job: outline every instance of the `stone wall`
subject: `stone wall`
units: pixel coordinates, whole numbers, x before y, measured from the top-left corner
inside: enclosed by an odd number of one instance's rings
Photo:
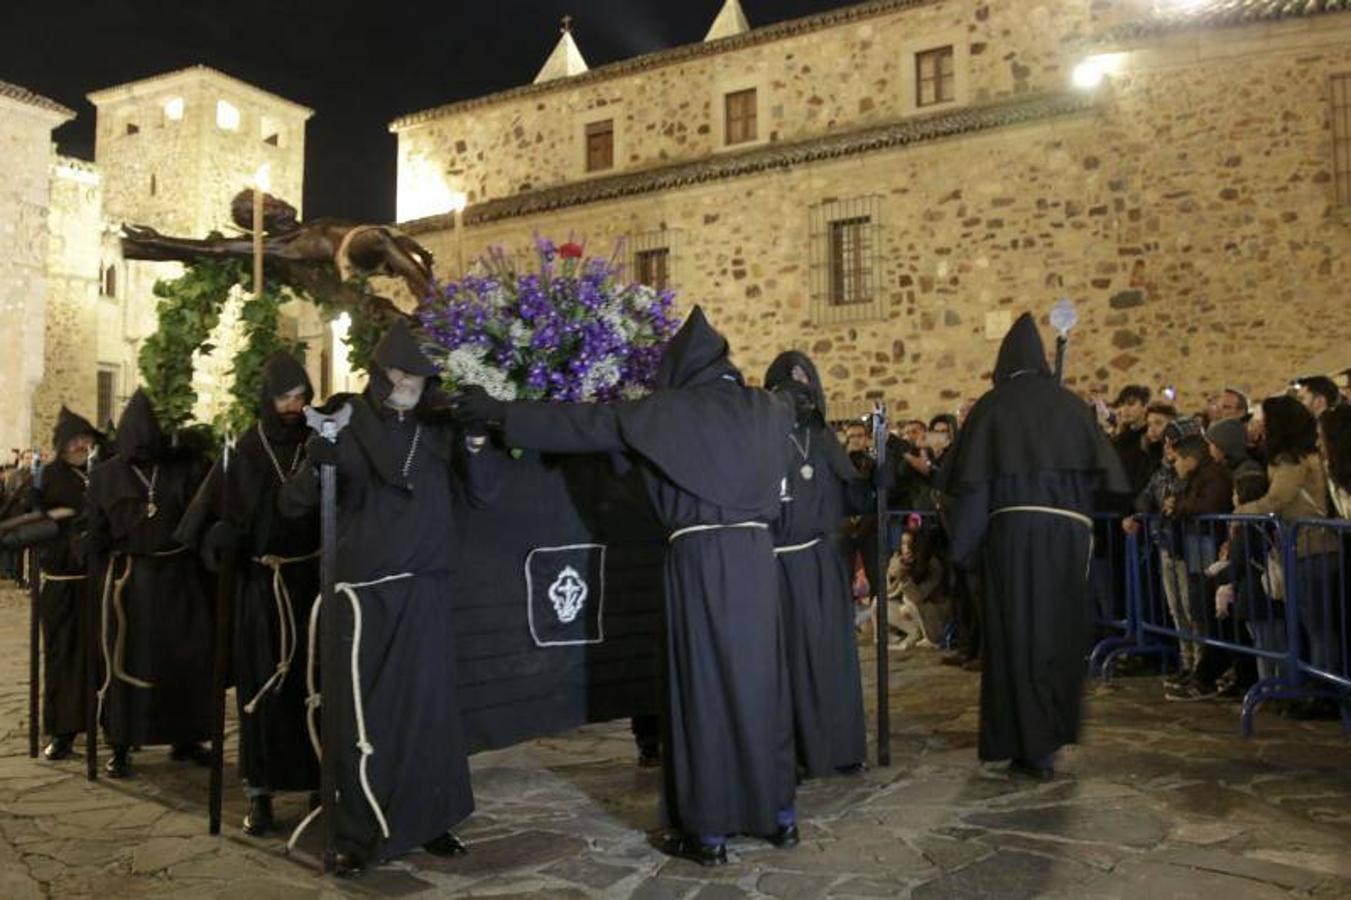
[[[52,168],[49,223],[50,237],[47,268],[45,350],[46,364],[43,379],[34,397],[33,426],[35,438],[46,444],[62,404],[93,421],[96,414],[98,355],[98,303],[102,227],[100,182],[93,165],[61,157]]]
[[[1189,408],[1223,385],[1234,384],[1258,394],[1278,389],[1308,358],[1351,341],[1351,234],[1332,207],[1329,74],[1351,70],[1351,17],[1331,16],[1315,21],[1198,32],[1137,47],[1088,113],[672,190],[468,227],[460,238],[470,258],[492,243],[524,248],[533,233],[584,236],[595,251],[619,238],[663,228],[680,231],[676,273],[682,306],[700,301],[726,333],[747,373],[758,377],[776,352],[795,345],[815,355],[832,399],[853,412],[864,396],[883,395],[897,407],[925,415],[948,409],[985,388],[996,347],[985,327],[1026,309],[1044,313],[1062,295],[1076,300],[1082,316],[1068,363],[1071,384],[1084,389],[1114,389],[1127,382],[1175,386]],[[810,309],[809,210],[813,203],[880,195],[882,317],[834,326],[814,324]],[[456,258],[454,231],[415,229],[443,263]],[[824,41],[796,52],[801,62],[840,55]],[[1050,52],[1037,77],[1051,78]],[[498,161],[510,171],[510,150]]]
[[[50,131],[69,117],[0,95],[0,182],[0,323],[0,408],[0,452],[8,453],[10,448],[46,444],[45,436],[32,434],[31,422],[33,392],[43,375],[44,307],[47,285],[49,178],[54,157]]]
[[[914,52],[952,43],[956,56],[957,96],[952,107],[1064,87],[1074,60],[1074,42],[1088,32],[1093,16],[1089,0],[994,3],[982,0],[883,5],[889,12],[845,18],[839,24],[788,31],[788,37],[759,43],[751,35],[730,39],[734,49],[692,56],[676,54],[672,62],[602,79],[602,70],[512,99],[467,107],[441,115],[411,116],[393,126],[399,136],[399,217],[426,215],[416,196],[442,182],[467,194],[470,204],[585,178],[583,133],[588,121],[615,118],[615,171],[635,170],[722,152],[720,99],[727,91],[756,86],[759,96],[758,136],[763,143],[794,141],[845,129],[880,124],[940,107],[914,108]]]

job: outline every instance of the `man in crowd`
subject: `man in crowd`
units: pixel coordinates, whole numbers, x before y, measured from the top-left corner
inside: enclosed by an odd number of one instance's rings
[[[101,436],[89,421],[62,406],[53,435],[54,461],[43,468],[40,487],[34,488],[33,507],[58,520],[59,531],[54,538],[36,547],[43,640],[43,730],[51,738],[43,753],[47,760],[62,760],[71,754],[75,735],[85,730],[88,688],[85,598],[85,495],[89,480],[90,456]]]
[[[1143,489],[1153,471],[1154,463],[1145,442],[1148,425],[1148,408],[1151,395],[1149,388],[1141,385],[1127,385],[1121,389],[1113,405],[1116,415],[1116,432],[1112,439],[1112,444],[1120,459],[1133,495]]]
[[[454,531],[450,499],[459,467],[470,502],[484,505],[494,498],[502,455],[489,446],[482,423],[467,421],[463,434],[450,426],[438,409],[445,396],[428,386],[437,371],[420,349],[406,324],[399,320],[374,349],[370,382],[363,395],[336,397],[329,406],[351,403],[351,422],[333,444],[316,434],[308,439],[305,453],[314,465],[335,465],[337,472],[337,609],[323,609],[323,616],[338,616],[341,630],[355,634],[355,610],[360,610],[360,634],[352,683],[335,692],[352,700],[341,704],[342,726],[338,735],[323,734],[323,752],[337,755],[338,797],[324,797],[325,814],[337,816],[336,873],[355,877],[371,862],[397,857],[419,846],[437,856],[454,856],[467,849],[450,830],[474,810],[463,729],[456,695],[455,630],[446,596],[454,589],[447,574]],[[313,515],[320,502],[318,477],[312,466],[302,466],[282,489],[279,512],[288,519]],[[322,673],[325,680],[349,677],[344,671]]]
[[[295,518],[283,518],[277,505],[280,488],[304,464],[304,443],[309,434],[303,409],[314,397],[304,366],[280,350],[265,361],[256,424],[240,438],[224,470],[218,460],[178,532],[179,540],[200,546],[208,568],[215,571],[230,557],[236,557],[233,658],[240,727],[239,767],[250,807],[242,828],[248,835],[266,834],[273,826],[272,795],[277,790],[317,791],[319,784],[318,762],[305,726],[305,675],[308,652],[307,629],[310,609],[319,590],[318,563],[319,529],[314,512]]]
[[[131,746],[171,745],[173,759],[208,764],[209,752],[200,744],[210,736],[214,605],[200,560],[174,539],[174,530],[209,468],[205,457],[193,450],[169,446],[146,394],[139,389],[131,398],[116,427],[117,457],[91,471],[87,495],[89,570],[101,595],[101,641],[104,675],[99,697],[112,756],[107,765],[108,776],[119,778],[129,775]]]
[[[729,357],[728,344],[696,307],[665,351],[656,378],[656,393],[641,400],[619,404],[499,403],[480,389],[466,389],[456,402],[462,419],[500,422],[507,445],[561,453],[604,452],[639,462],[656,514],[671,535],[665,564],[666,700],[663,725],[664,813],[675,831],[663,847],[668,852],[709,866],[726,864],[726,836],[736,834],[763,835],[780,848],[797,844],[792,724],[777,575],[770,530],[783,502],[792,502],[786,486],[792,450],[787,438],[795,419],[789,403],[747,386]]]
[[[1316,419],[1328,410],[1339,405],[1341,398],[1337,385],[1331,378],[1319,375],[1299,379],[1295,384],[1296,397]]]
[[[1128,487],[1119,459],[1095,420],[1092,409],[1058,384],[1047,362],[1043,344],[1031,314],[1023,314],[1004,339],[994,371],[994,388],[976,404],[940,477],[940,486],[951,498],[952,557],[961,565],[983,564],[983,652],[979,753],[981,760],[1011,760],[1011,773],[1044,780],[1053,777],[1055,756],[1059,748],[1078,739],[1083,659],[1091,631],[1088,572],[1093,532],[1092,516],[1098,491],[1125,492]]]
[[[1210,410],[1212,422],[1227,419],[1238,419],[1246,421],[1249,416],[1249,402],[1246,395],[1235,388],[1226,388],[1210,402]]]

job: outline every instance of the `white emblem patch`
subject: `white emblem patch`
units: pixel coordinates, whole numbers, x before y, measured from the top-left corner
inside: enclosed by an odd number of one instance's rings
[[[588,584],[572,566],[565,566],[548,589],[548,595],[559,621],[565,624],[572,623],[582,610],[589,593]]]

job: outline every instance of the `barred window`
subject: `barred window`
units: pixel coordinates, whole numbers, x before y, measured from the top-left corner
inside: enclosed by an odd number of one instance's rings
[[[1351,208],[1351,73],[1332,75],[1331,84],[1333,147],[1336,198],[1336,206],[1343,208]]]
[[[586,155],[586,172],[604,171],[612,168],[614,163],[614,127],[613,118],[585,125]]]
[[[96,401],[96,427],[102,427],[112,420],[114,415],[116,398],[116,388],[119,372],[119,365],[106,363],[100,364],[97,374]]]
[[[952,101],[955,97],[955,76],[954,47],[950,45],[921,52],[915,55],[916,107],[931,106]]]
[[[659,291],[665,290],[669,283],[669,272],[670,250],[666,246],[647,250],[638,251],[635,255],[636,280],[640,283],[651,287]]]
[[[725,145],[732,145],[757,140],[757,89],[750,88],[726,94],[724,100]]]
[[[826,324],[879,317],[882,313],[881,293],[879,288],[881,205],[879,196],[823,203],[811,209],[812,281],[812,313],[815,323]]]
[[[635,234],[630,237],[634,281],[651,287],[659,291],[671,288],[677,281],[676,267],[680,250],[682,232],[678,229],[662,229]]]

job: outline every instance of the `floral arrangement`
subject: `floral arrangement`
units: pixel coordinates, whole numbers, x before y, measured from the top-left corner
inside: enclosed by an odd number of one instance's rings
[[[585,402],[636,398],[649,392],[664,346],[674,332],[673,293],[622,281],[616,253],[610,260],[586,256],[583,246],[571,241],[560,245],[536,236],[537,270],[521,272],[502,248],[493,248],[473,273],[444,286],[420,303],[417,314],[431,354],[449,388],[476,383],[496,398]]]

